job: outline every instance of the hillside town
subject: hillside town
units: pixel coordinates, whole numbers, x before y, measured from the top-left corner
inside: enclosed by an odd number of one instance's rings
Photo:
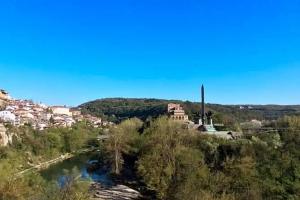
[[[44,104],[40,103],[36,103],[31,100],[24,100],[14,99],[4,90],[0,90],[0,123],[8,123],[14,126],[21,126],[26,124],[30,124],[34,129],[43,130],[50,127],[70,127],[76,122],[80,121],[85,120],[91,123],[94,127],[98,127],[110,123],[104,121],[100,118],[89,115],[83,115],[79,109],[75,108],[70,108],[66,106],[48,106]]]

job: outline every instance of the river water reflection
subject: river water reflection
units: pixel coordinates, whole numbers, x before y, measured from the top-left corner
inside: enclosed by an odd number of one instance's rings
[[[86,180],[90,180],[96,182],[100,182],[101,184],[109,186],[113,184],[113,183],[108,174],[108,170],[102,167],[98,167],[97,169],[91,170],[93,171],[88,170],[89,163],[99,159],[99,153],[97,152],[89,152],[91,153],[87,153],[81,154],[69,159],[50,166],[50,167],[46,169],[41,171],[40,173],[43,178],[48,181],[56,181],[60,184],[58,185],[63,185],[69,176],[71,175],[74,177]]]

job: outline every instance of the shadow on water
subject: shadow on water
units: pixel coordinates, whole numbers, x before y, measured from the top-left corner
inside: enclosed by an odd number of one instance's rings
[[[60,186],[62,186],[65,184],[69,177],[79,178],[84,180],[88,180],[100,183],[103,185],[109,186],[113,185],[113,181],[111,179],[109,175],[109,170],[107,167],[99,165],[99,152],[90,152],[88,153],[80,154],[74,157],[56,164],[52,165],[48,168],[40,172],[41,176],[46,180],[50,182],[57,181]]]

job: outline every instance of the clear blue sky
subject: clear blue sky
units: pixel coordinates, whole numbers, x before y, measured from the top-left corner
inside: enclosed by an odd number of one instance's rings
[[[47,0],[0,0],[0,87],[9,91],[15,98],[25,98],[52,104],[76,105],[94,99],[108,97],[148,97],[199,101],[199,89],[203,82],[207,88],[207,102],[229,104],[251,103],[256,104],[300,104],[300,0],[180,0]]]

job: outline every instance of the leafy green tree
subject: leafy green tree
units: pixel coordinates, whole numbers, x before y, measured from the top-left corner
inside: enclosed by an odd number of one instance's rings
[[[165,117],[162,117],[153,122],[150,126],[145,132],[144,138],[145,142],[142,150],[142,154],[139,160],[138,165],[138,169],[139,173],[143,178],[147,184],[150,188],[156,190],[158,193],[159,197],[163,199],[167,197],[168,191],[173,180],[176,169],[176,158],[182,147],[183,137],[185,131],[186,133],[186,129],[183,129],[181,124],[172,121]]]
[[[175,165],[175,172],[174,172],[171,184],[169,186],[167,197],[169,199],[179,200],[182,199],[201,199],[210,192],[206,191],[209,186],[209,176],[210,172],[204,162],[203,154],[199,150],[185,147],[181,147],[176,154]]]
[[[113,165],[114,173],[116,174],[120,174],[120,171],[122,167],[123,160],[122,153],[125,153],[130,151],[134,149],[132,149],[133,144],[139,136],[139,130],[142,126],[142,121],[136,118],[132,118],[134,119],[129,119],[124,121],[117,126],[111,128],[110,131],[110,136],[108,141],[107,142],[107,150],[112,153],[113,161]]]

